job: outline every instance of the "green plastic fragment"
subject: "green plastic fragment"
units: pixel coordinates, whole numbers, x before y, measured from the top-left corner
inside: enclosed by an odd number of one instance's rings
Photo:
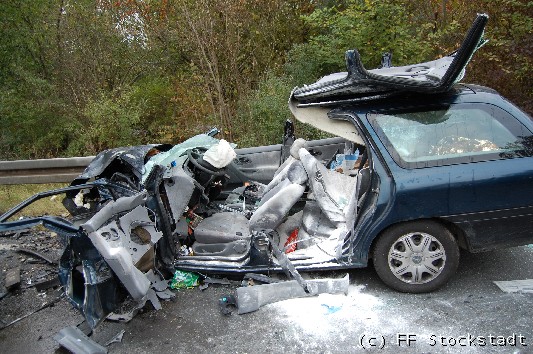
[[[199,279],[200,277],[198,274],[191,272],[176,270],[170,285],[171,289],[188,289],[196,287],[200,285]]]

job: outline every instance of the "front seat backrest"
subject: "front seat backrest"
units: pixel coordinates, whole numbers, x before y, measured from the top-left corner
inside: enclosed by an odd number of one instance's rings
[[[291,156],[291,159],[282,170],[267,187],[260,201],[259,206],[250,219],[249,226],[250,231],[265,229],[275,229],[280,225],[290,210],[298,201],[305,191],[308,178],[307,173],[301,161]],[[302,146],[306,142],[302,139],[298,139],[292,146]],[[291,155],[293,150],[291,147]]]
[[[295,174],[293,172],[289,172],[290,169],[294,169],[294,163],[299,161],[299,149],[306,146],[307,142],[303,139],[299,137],[291,146],[290,151],[290,155],[284,163],[277,169],[271,182],[267,185],[263,191],[263,195],[267,194],[273,189],[281,183],[286,183],[285,179],[287,178],[289,173]],[[305,181],[301,182],[292,182],[301,184],[305,183]],[[307,178],[307,176],[304,177]]]
[[[280,225],[286,215],[303,194],[305,190],[305,186],[303,185],[291,183],[279,189],[275,195],[273,195],[256,210],[250,219],[249,226],[250,231],[254,231],[264,229],[275,229]]]
[[[292,184],[303,185],[307,182],[308,179],[306,171],[301,161],[295,159],[280,172],[272,182],[268,184],[264,191],[260,201],[259,206],[263,204],[275,195],[278,194],[281,189],[286,187]]]
[[[329,170],[306,150],[303,148],[299,150],[300,159],[308,175],[309,185],[311,191],[320,208],[331,222],[337,227],[347,222],[346,214],[349,208],[350,200],[352,199],[357,182],[357,178],[353,177],[337,172]]]

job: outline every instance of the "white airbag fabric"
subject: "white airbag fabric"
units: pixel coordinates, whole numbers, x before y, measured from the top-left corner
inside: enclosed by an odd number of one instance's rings
[[[225,139],[221,139],[218,144],[211,147],[205,152],[203,156],[203,160],[209,163],[214,167],[219,169],[225,167],[231,163],[236,156],[236,154],[234,150],[229,143]]]

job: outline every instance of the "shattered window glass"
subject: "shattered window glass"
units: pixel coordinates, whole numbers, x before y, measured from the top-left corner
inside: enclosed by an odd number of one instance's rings
[[[166,152],[161,153],[154,156],[145,164],[142,177],[142,182],[144,183],[154,165],[161,165],[166,166],[171,164],[171,162],[176,161],[178,165],[183,162],[186,158],[185,152],[189,149],[200,147],[207,149],[217,144],[219,140],[215,138],[211,137],[206,134],[200,134],[174,146],[173,148]]]
[[[527,156],[532,156],[533,152],[532,133],[511,115],[496,106],[488,104],[457,104],[430,110],[408,111],[402,111],[368,114],[369,120],[390,154],[399,165],[406,168],[417,168],[509,158]]]

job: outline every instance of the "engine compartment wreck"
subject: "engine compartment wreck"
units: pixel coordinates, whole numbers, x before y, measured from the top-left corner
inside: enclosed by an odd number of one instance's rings
[[[173,147],[164,145],[111,150],[100,153],[70,186],[38,195],[14,208],[2,216],[2,230],[13,230],[41,224],[62,235],[65,247],[59,268],[59,278],[71,303],[83,313],[89,325],[93,327],[117,310],[127,298],[142,306],[148,299],[158,308],[157,290],[164,291],[166,286],[154,288],[155,284],[170,278],[176,269],[209,273],[285,271],[296,281],[297,290],[291,285],[285,285],[288,297],[323,292],[345,292],[349,283],[346,278],[320,284],[303,280],[295,268],[319,269],[334,265],[340,266],[345,241],[354,225],[357,207],[358,169],[353,169],[350,175],[328,169],[306,149],[307,142],[300,138],[288,147],[288,158],[280,164],[281,146],[277,146],[277,158],[269,163],[277,168],[271,181],[265,184],[247,179],[235,162],[239,160],[232,146],[224,140],[218,140],[207,134],[201,134]],[[47,216],[11,221],[6,220],[34,200],[60,193],[65,193],[63,204],[70,213],[69,219]],[[337,138],[332,146],[356,148],[361,146]],[[249,294],[241,292],[241,308],[250,308]]]

